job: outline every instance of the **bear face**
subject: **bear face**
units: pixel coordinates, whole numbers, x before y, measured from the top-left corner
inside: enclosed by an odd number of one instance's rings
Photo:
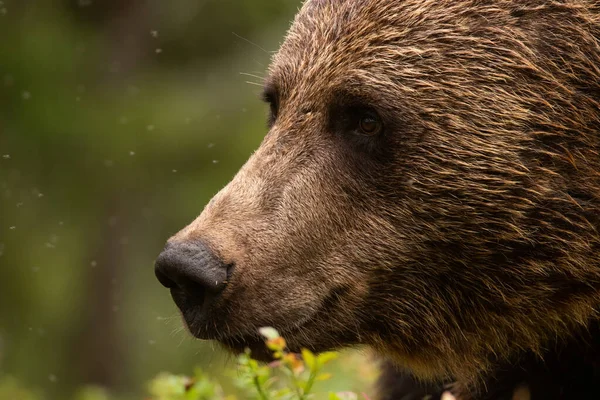
[[[401,1],[309,0],[303,5],[270,68],[263,95],[271,107],[270,128],[261,145],[231,182],[213,198],[198,218],[172,238],[157,263],[157,276],[170,289],[193,335],[216,340],[237,351],[249,346],[257,355],[266,354],[256,329],[271,325],[280,331],[293,351],[303,347],[317,351],[364,343],[392,356],[396,364],[409,369],[421,378],[455,378],[470,383],[523,351],[543,354],[550,340],[571,336],[597,318],[600,294],[600,8],[591,0],[565,2],[541,1],[405,0]]]

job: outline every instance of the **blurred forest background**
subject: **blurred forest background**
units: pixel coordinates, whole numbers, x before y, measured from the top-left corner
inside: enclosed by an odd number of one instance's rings
[[[167,238],[195,218],[212,195],[225,185],[260,142],[266,130],[266,107],[258,100],[261,78],[301,2],[297,0],[176,0],[0,0],[0,376],[10,375],[47,393],[47,398],[67,399],[78,386],[92,384],[104,386],[124,399],[143,399],[143,383],[162,370],[185,374],[197,365],[218,378],[231,359],[212,345],[190,339],[168,294],[154,279],[153,263]],[[342,371],[331,390],[357,389],[358,362],[347,361],[361,355],[349,355],[336,367]]]

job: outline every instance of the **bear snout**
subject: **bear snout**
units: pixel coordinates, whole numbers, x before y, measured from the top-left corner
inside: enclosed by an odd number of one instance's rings
[[[170,290],[173,298],[190,327],[194,324],[196,319],[203,319],[216,302],[227,283],[228,276],[232,273],[233,264],[226,264],[221,258],[204,243],[200,241],[186,241],[184,242],[169,242],[156,260],[155,267],[155,274],[160,283]],[[192,315],[194,320],[190,320],[187,315]]]

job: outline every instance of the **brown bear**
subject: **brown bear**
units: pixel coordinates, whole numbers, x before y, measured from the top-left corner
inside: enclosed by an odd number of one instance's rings
[[[510,399],[517,387],[527,385],[533,399],[600,399],[600,391],[590,391],[600,378],[600,2],[592,0],[310,0],[304,3],[273,62],[265,82],[264,97],[270,106],[269,131],[258,149],[229,184],[218,193],[194,222],[170,239],[156,263],[156,276],[170,290],[193,336],[216,340],[237,352],[249,346],[256,356],[267,357],[257,328],[270,325],[282,332],[292,351],[305,347],[317,352],[347,346],[368,345],[386,358],[380,386],[382,399],[407,399],[439,396],[445,383],[462,399]]]

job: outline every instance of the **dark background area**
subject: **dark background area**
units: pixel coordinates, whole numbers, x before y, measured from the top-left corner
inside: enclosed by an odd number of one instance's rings
[[[0,5],[0,376],[9,375],[48,394],[49,398],[65,399],[80,385],[98,384],[126,398],[142,398],[143,383],[160,371],[189,372],[197,365],[219,376],[230,358],[209,344],[192,340],[186,333],[168,293],[154,278],[153,263],[168,237],[193,220],[207,202],[237,171],[266,132],[266,108],[259,100],[262,77],[300,2],[295,0],[224,1],[220,0],[1,0]]]

